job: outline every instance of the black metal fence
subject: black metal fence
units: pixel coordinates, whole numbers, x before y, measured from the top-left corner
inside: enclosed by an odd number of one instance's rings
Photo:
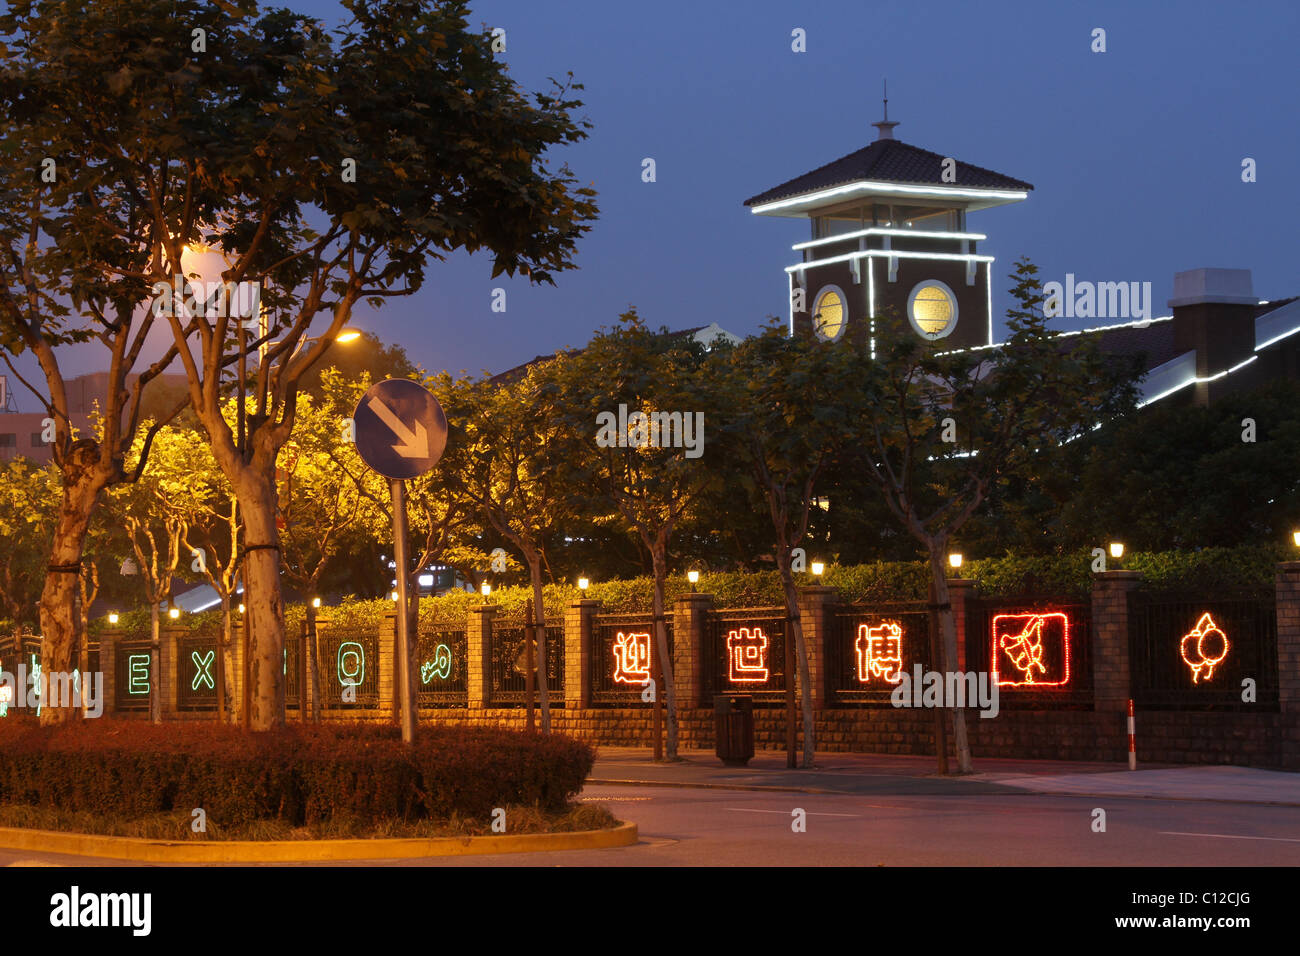
[[[609,706],[630,706],[644,703],[642,695],[651,677],[655,677],[659,670],[659,653],[655,636],[653,615],[649,614],[597,615],[594,623],[591,659],[591,700],[593,704]],[[665,619],[670,659],[674,648],[673,618],[669,614]]]
[[[148,711],[150,703],[150,692],[153,676],[151,644],[149,640],[118,641],[114,646],[115,684],[115,706],[118,711]]]
[[[492,706],[518,706],[526,703],[525,627],[522,621],[493,622],[490,638],[490,646],[488,703]],[[546,630],[546,664],[545,669],[550,706],[563,705],[564,650],[565,646],[563,625],[547,625]]]
[[[932,669],[928,611],[923,603],[893,603],[869,605],[842,605],[827,609],[826,674],[830,706],[890,707],[890,696],[901,683],[903,673],[911,680],[917,663],[925,670]]]
[[[1270,591],[1231,594],[1212,598],[1184,592],[1132,592],[1129,596],[1130,677],[1135,707],[1151,710],[1272,710],[1278,709],[1277,638],[1275,595]],[[1243,700],[1246,680],[1254,681],[1254,702]]]
[[[177,640],[177,709],[183,711],[212,711],[217,709],[218,661],[217,643],[219,635],[214,631],[203,630],[182,636]]]
[[[1091,605],[1074,599],[1054,599],[1036,596],[1018,600],[968,600],[966,607],[965,657],[967,671],[997,673],[1000,708],[1092,709],[1093,700]]]
[[[317,624],[322,708],[333,709],[375,708],[379,705],[379,628],[351,627],[338,627],[321,623]],[[286,674],[291,670],[296,674],[296,668],[289,669],[286,657]]]
[[[701,705],[712,708],[714,695],[724,693],[749,693],[757,705],[775,705],[783,703],[787,676],[785,670],[786,610],[782,607],[709,612],[706,623],[702,650]]]
[[[467,703],[467,658],[468,646],[465,629],[448,629],[428,628],[422,625],[419,630],[417,641],[418,681],[418,705],[429,707],[465,707]]]

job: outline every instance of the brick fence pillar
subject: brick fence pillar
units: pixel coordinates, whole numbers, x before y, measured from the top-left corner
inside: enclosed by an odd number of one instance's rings
[[[1126,712],[1128,699],[1132,696],[1130,672],[1128,602],[1129,593],[1140,584],[1141,574],[1135,571],[1112,570],[1094,573],[1091,598],[1092,610],[1092,660],[1095,709],[1099,712]]]
[[[99,669],[102,675],[101,693],[103,697],[103,715],[110,715],[116,712],[116,645],[121,635],[114,631],[103,631],[99,638]]]
[[[967,624],[967,602],[971,597],[976,583],[973,579],[953,578],[948,580],[949,598],[954,617],[957,647],[957,658],[954,669],[963,672],[967,670],[966,662],[968,657],[966,649],[968,633]],[[980,640],[984,635],[970,634],[971,640]]]
[[[704,706],[711,708],[714,702],[701,700],[703,667],[702,652],[704,648],[708,614],[713,608],[714,600],[711,594],[691,592],[677,596],[672,612],[674,642],[673,655],[673,672],[677,705],[682,709]]]
[[[799,614],[807,653],[813,709],[821,709],[826,705],[827,695],[826,652],[827,642],[832,639],[830,632],[831,618],[830,609],[838,593],[830,586],[814,585],[799,588]],[[802,695],[796,673],[796,687]]]
[[[378,641],[378,696],[377,709],[381,712],[387,711],[394,723],[400,724],[400,702],[396,693],[397,638],[396,629],[396,613],[385,615],[379,630]]]
[[[1276,573],[1277,659],[1280,710],[1285,713],[1300,713],[1300,561],[1278,563]]]
[[[164,720],[174,717],[179,711],[179,666],[180,640],[189,630],[161,628],[159,654],[159,684],[161,696],[161,715]]]
[[[580,599],[570,603],[564,614],[565,652],[564,689],[563,694],[566,708],[584,708],[591,705],[591,672],[596,614],[600,613],[602,602],[594,599]]]
[[[490,640],[494,616],[499,609],[499,605],[486,604],[471,607],[466,631],[467,643],[467,709],[483,709],[487,704],[490,685]]]

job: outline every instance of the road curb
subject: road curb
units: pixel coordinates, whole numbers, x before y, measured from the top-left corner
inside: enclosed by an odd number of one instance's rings
[[[939,780],[953,779],[957,781],[996,785],[1027,795],[1060,796],[1120,799],[1137,799],[1219,803],[1237,805],[1292,807],[1300,808],[1300,802],[1222,798],[1202,796],[1175,796],[1158,794],[1104,793],[1085,791],[1064,791],[1035,789],[989,779],[980,780],[973,776],[949,778],[934,776],[924,779]],[[782,792],[845,796],[890,796],[890,794],[872,793],[859,793],[855,791],[806,787],[633,780],[625,779],[588,779],[585,785],[652,787],[667,787],[767,792]],[[924,794],[924,796],[939,796],[942,794]],[[917,794],[901,794],[898,796],[913,796]]]
[[[410,859],[431,856],[450,856],[611,848],[632,845],[638,841],[637,824],[626,823],[612,829],[556,833],[430,838],[199,842],[158,840],[0,827],[0,849],[33,851],[149,863],[256,863],[348,861],[382,859]]]

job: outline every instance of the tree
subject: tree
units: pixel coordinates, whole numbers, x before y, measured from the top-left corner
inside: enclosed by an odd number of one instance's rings
[[[51,448],[60,479],[52,540],[41,596],[42,662],[47,671],[72,671],[83,634],[76,608],[87,528],[102,490],[127,478],[121,463],[135,435],[145,388],[176,356],[173,346],[147,367],[142,355],[155,318],[145,306],[150,299],[151,247],[144,234],[146,197],[158,179],[127,177],[138,160],[137,143],[107,141],[134,124],[146,108],[132,97],[132,73],[158,51],[148,29],[125,41],[140,3],[11,2],[0,20],[0,156],[0,351],[9,371],[43,403],[53,434]],[[98,403],[103,427],[94,435],[79,435],[71,420],[60,345],[98,341],[107,351],[106,385]],[[149,4],[179,42],[179,30],[210,22],[199,4],[156,3]],[[31,353],[45,381],[43,392],[20,374],[11,357]],[[42,723],[59,723],[78,718],[80,708],[55,704],[42,708]],[[174,97],[175,87],[169,80],[166,97]]]
[[[458,0],[344,0],[352,19],[334,36],[311,18],[241,0],[212,4],[189,0],[141,0],[94,4],[49,0],[15,3],[5,19],[5,96],[25,137],[9,155],[48,156],[76,150],[73,176],[51,190],[68,210],[59,220],[42,208],[39,221],[56,223],[53,258],[37,274],[69,274],[73,300],[116,307],[94,321],[59,325],[64,337],[75,340],[101,330],[114,345],[114,373],[137,357],[143,338],[118,339],[139,305],[156,295],[154,314],[164,317],[184,371],[190,403],[238,500],[246,535],[241,547],[248,621],[253,626],[251,728],[265,731],[284,722],[283,607],[276,525],[275,462],[294,425],[298,384],[348,322],[356,305],[419,292],[428,262],[456,249],[492,251],[495,275],[520,273],[539,283],[567,268],[596,206],[567,170],[548,168],[548,151],[586,137],[568,86],[527,99],[493,55],[490,35],[469,28],[466,5]],[[71,527],[59,531],[55,567],[72,570],[82,526],[99,489],[116,475],[120,400],[103,410],[114,433],[99,459],[83,446],[68,450]],[[4,238],[20,254],[43,195],[29,170],[6,173]],[[248,347],[259,354],[251,384],[257,411],[232,427],[221,414],[231,370]],[[223,294],[198,293],[194,279],[218,280],[257,289],[261,307],[255,335]],[[29,334],[34,322],[12,276],[5,304],[6,340],[50,350]],[[46,604],[72,607],[52,577]],[[41,287],[41,305],[57,316],[58,299]]]
[[[26,459],[19,458],[4,463],[0,470],[0,540],[5,544],[0,549],[0,606],[17,634],[21,634],[24,625],[38,621],[38,599],[46,577],[45,566],[54,525],[55,503],[58,499],[59,475],[54,468],[40,465]]]
[[[956,660],[956,634],[945,569],[949,542],[996,489],[1014,476],[1032,476],[1042,451],[1053,447],[1132,407],[1135,393],[1128,372],[1105,360],[1092,340],[1068,345],[1047,329],[1041,306],[1044,300],[1034,264],[1023,258],[1016,263],[1011,292],[1019,306],[1008,311],[1009,338],[997,349],[952,351],[916,336],[897,315],[878,316],[875,355],[870,357],[858,346],[862,404],[851,410],[865,437],[857,461],[876,485],[896,520],[921,544],[927,554],[941,634],[941,670],[952,671]],[[952,708],[952,723],[960,773],[972,771],[963,709]]]
[[[161,723],[161,680],[160,655],[162,603],[170,598],[185,536],[195,512],[191,471],[176,446],[182,441],[174,431],[164,430],[156,434],[157,447],[152,459],[136,481],[117,486],[110,493],[112,515],[125,531],[135,556],[140,581],[150,608],[151,639],[150,684],[150,718],[153,723]],[[143,441],[137,441],[132,450],[137,457],[141,454]]]
[[[529,622],[536,628],[536,668],[540,673],[541,731],[551,731],[546,663],[547,654],[542,572],[547,538],[562,530],[573,513],[574,489],[562,478],[566,448],[573,447],[560,403],[564,396],[555,377],[553,363],[531,365],[521,377],[509,382],[451,380],[446,374],[439,381],[439,390],[445,395],[448,418],[458,422],[458,464],[447,471],[458,476],[456,493],[469,497],[486,523],[518,549],[527,567],[534,594]],[[531,717],[534,668],[527,667],[529,713]],[[526,656],[532,657],[533,641],[526,641]]]
[[[574,445],[562,460],[568,495],[582,495],[584,509],[605,527],[618,527],[639,541],[651,557],[654,580],[653,608],[657,656],[667,714],[666,757],[677,758],[677,712],[676,693],[665,620],[665,596],[669,550],[675,531],[714,481],[714,473],[703,464],[705,410],[716,410],[718,395],[710,382],[705,347],[686,336],[650,332],[634,311],[622,315],[620,325],[596,335],[582,351],[558,356],[552,364],[565,398],[557,408],[565,417],[565,435]]]
[[[789,337],[775,321],[761,336],[747,339],[733,350],[718,350],[714,357],[718,398],[714,406],[725,410],[719,436],[715,438],[710,463],[722,469],[728,491],[738,486],[747,492],[753,511],[767,514],[774,558],[781,579],[787,619],[787,640],[794,641],[799,675],[803,730],[803,766],[814,765],[815,733],[811,680],[805,636],[801,624],[792,555],[807,534],[827,465],[854,439],[856,395],[860,388],[852,352],[833,342],[822,342],[810,337]]]

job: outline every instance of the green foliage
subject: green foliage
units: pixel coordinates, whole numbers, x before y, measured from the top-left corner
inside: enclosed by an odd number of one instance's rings
[[[595,760],[588,744],[557,735],[540,736],[487,728],[423,727],[413,748],[405,748],[395,727],[359,725],[292,726],[274,732],[251,734],[220,725],[173,724],[163,727],[136,721],[81,721],[55,728],[40,728],[29,720],[0,721],[0,801],[128,819],[202,807],[215,825],[234,827],[265,819],[300,825],[332,821],[445,819],[459,815],[486,818],[497,806],[526,805],[555,812],[580,790]]]

